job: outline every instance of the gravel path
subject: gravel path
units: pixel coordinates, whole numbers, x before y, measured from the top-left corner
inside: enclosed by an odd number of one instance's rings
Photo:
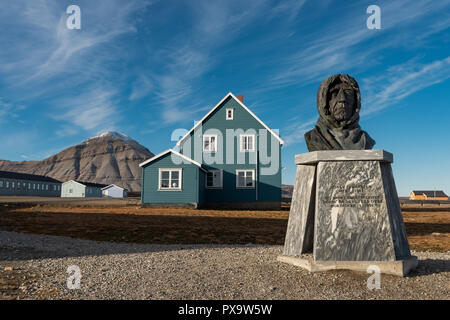
[[[14,276],[20,280],[21,285],[14,293],[2,292],[3,297],[10,295],[23,299],[229,299],[449,299],[450,279],[450,253],[414,252],[419,258],[419,268],[408,277],[404,278],[388,275],[381,275],[381,289],[369,290],[366,285],[369,274],[347,271],[334,271],[313,273],[275,261],[282,250],[281,246],[248,245],[244,246],[214,245],[147,245],[101,242],[52,236],[24,234],[0,231],[0,276],[4,278]],[[81,273],[81,288],[69,290],[66,283],[68,277],[67,268],[72,265],[79,266]]]

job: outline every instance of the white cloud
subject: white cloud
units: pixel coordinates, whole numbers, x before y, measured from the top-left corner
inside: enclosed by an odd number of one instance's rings
[[[116,104],[114,101],[114,97],[117,93],[113,90],[106,90],[103,88],[99,87],[80,95],[58,100],[59,108],[55,109],[55,113],[49,116],[55,120],[69,122],[73,125],[86,131],[97,132],[113,130],[119,118]],[[70,134],[76,132],[76,129],[72,129],[65,127],[65,129],[61,129],[56,133],[61,134]]]
[[[151,92],[154,87],[153,83],[146,76],[142,75],[141,75],[134,81],[132,87],[132,91],[129,97],[129,100],[135,100],[140,99],[146,96]]]
[[[362,115],[366,115],[383,109],[396,103],[414,93],[425,88],[444,81],[450,78],[450,56],[440,60],[433,61],[427,64],[419,63],[415,60],[410,61],[397,65],[393,66],[380,76],[365,79],[363,83],[364,88],[367,88],[368,94],[366,106],[362,111]]]
[[[366,70],[374,66],[382,56],[381,52],[388,47],[397,47],[408,40],[416,41],[417,37],[414,31],[419,22],[425,31],[420,33],[421,39],[448,28],[448,18],[444,17],[446,23],[438,22],[425,25],[419,20],[428,15],[437,14],[449,8],[449,3],[428,0],[426,1],[393,1],[380,4],[382,15],[382,30],[368,30],[365,25],[365,12],[361,12],[361,19],[355,19],[355,11],[349,11],[347,16],[337,17],[332,21],[327,21],[326,28],[317,28],[302,44],[301,49],[280,61],[280,71],[269,79],[267,86],[274,88],[295,84],[301,85],[320,80],[334,73],[342,73],[354,72],[358,70]],[[375,44],[367,42],[382,37],[382,41]]]

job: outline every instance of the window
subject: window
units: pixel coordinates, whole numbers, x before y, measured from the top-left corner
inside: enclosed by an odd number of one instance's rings
[[[9,181],[6,181],[6,188],[9,188]]]
[[[31,190],[31,183],[28,183],[28,190]]]
[[[243,152],[255,151],[254,138],[256,136],[252,135],[241,135],[240,138],[240,151]]]
[[[254,170],[236,170],[236,187],[239,188],[254,188]]]
[[[37,189],[36,188],[36,186],[34,182],[33,184],[33,190]]]
[[[50,185],[46,184],[46,190],[50,189],[49,188],[49,186]]]
[[[206,187],[209,188],[222,188],[223,186],[222,182],[223,172],[222,170],[212,170],[206,173]]]
[[[73,189],[69,189],[69,192],[70,194],[73,193]]]
[[[3,188],[3,180],[0,180],[0,188]]]
[[[37,184],[37,190],[40,190],[40,184]]]
[[[228,108],[226,110],[226,120],[233,120],[234,113],[234,109]]]
[[[206,152],[216,152],[217,150],[217,136],[215,135],[204,135],[203,138],[203,151]]]
[[[17,184],[17,189],[21,190],[19,189],[21,189],[21,184],[19,181]]]
[[[182,169],[159,169],[159,190],[181,190],[182,180]]]
[[[15,187],[15,182],[13,181],[11,185],[11,188],[14,189]]]

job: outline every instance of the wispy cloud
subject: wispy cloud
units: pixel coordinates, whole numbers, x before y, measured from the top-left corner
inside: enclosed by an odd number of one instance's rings
[[[129,100],[133,101],[134,100],[140,99],[146,96],[151,92],[154,87],[153,83],[151,81],[148,77],[144,75],[141,75],[133,82],[132,87],[132,91],[129,97]]]
[[[20,112],[26,109],[26,106],[22,104],[16,105],[12,104],[14,103],[7,102],[3,99],[0,96],[0,122],[6,120],[4,119],[10,118],[14,119],[19,117]]]
[[[80,95],[59,100],[60,107],[55,110],[55,114],[49,116],[55,120],[68,122],[77,127],[89,131],[101,132],[100,131],[112,130],[119,119],[117,112],[117,106],[113,99],[116,93],[114,90],[107,91],[101,87],[91,90]],[[58,131],[60,133],[75,133],[75,130],[66,129]]]
[[[183,104],[183,113],[179,106],[182,100],[198,91],[192,86],[218,63],[221,57],[217,53],[239,35],[239,33],[257,17],[267,5],[268,1],[245,3],[241,1],[202,1],[189,4],[188,13],[192,22],[188,30],[184,30],[182,34],[176,36],[174,42],[178,44],[156,54],[163,58],[167,67],[163,72],[153,73],[156,85],[155,94],[159,97],[158,101],[163,107],[161,114],[164,121],[168,124],[186,120],[185,113],[194,110],[197,106]],[[197,97],[197,104],[200,97]]]
[[[382,30],[368,30],[364,24],[366,17],[365,12],[361,12],[361,19],[354,19],[355,11],[350,9],[346,16],[338,17],[327,24],[327,30],[320,28],[315,29],[310,39],[305,41],[300,50],[290,55],[282,61],[280,71],[268,80],[267,86],[276,88],[282,86],[297,84],[303,85],[324,78],[332,73],[367,70],[377,63],[381,56],[380,52],[389,47],[397,47],[402,43],[406,42],[407,38],[417,40],[415,32],[398,33],[393,31],[403,28],[414,30],[414,24],[418,23],[419,19],[431,14],[439,13],[450,7],[450,3],[442,2],[438,3],[430,1],[404,1],[386,2],[380,5],[382,9]],[[421,33],[421,38],[437,33],[449,27],[449,17],[444,17],[445,22],[439,21],[429,25],[426,32]],[[383,35],[383,40],[375,44],[367,42],[375,40]],[[390,30],[389,35],[383,30]]]
[[[367,103],[366,101],[367,108],[362,110],[362,115],[366,115],[383,109],[396,103],[414,93],[425,88],[444,81],[450,78],[450,56],[441,60],[437,60],[426,64],[420,63],[414,60],[401,64],[393,66],[384,74],[363,80],[363,86],[368,92]]]
[[[112,62],[126,58],[126,51],[117,44],[116,40],[126,34],[132,34],[136,32],[135,22],[136,14],[144,9],[151,2],[134,0],[125,3],[119,0],[103,1],[82,1],[77,4],[81,7],[82,30],[69,30],[66,26],[67,15],[64,6],[55,0],[36,0],[31,2],[19,0],[13,4],[7,4],[0,17],[3,22],[13,24],[13,19],[22,21],[21,28],[12,29],[11,34],[5,34],[1,42],[13,44],[2,48],[0,55],[0,75],[12,95],[17,91],[17,100],[44,99],[53,112],[47,114],[54,120],[70,122],[82,130],[92,131],[113,125],[120,116],[120,111],[112,101],[122,89],[123,80],[115,74],[115,70],[110,68]],[[133,98],[143,94],[141,90],[135,92]],[[58,131],[60,133],[74,133],[74,130]],[[21,38],[25,41],[16,41]]]

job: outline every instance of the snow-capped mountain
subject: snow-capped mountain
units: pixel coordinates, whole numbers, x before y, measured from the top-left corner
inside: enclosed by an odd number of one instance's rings
[[[153,153],[131,138],[121,133],[115,132],[106,132],[102,134],[84,141],[77,145],[68,148],[41,161],[14,161],[0,160],[0,170],[28,173],[48,176],[64,182],[73,179],[82,181],[109,184],[113,183],[128,189],[130,191],[141,191],[141,169],[138,164],[153,156]]]

